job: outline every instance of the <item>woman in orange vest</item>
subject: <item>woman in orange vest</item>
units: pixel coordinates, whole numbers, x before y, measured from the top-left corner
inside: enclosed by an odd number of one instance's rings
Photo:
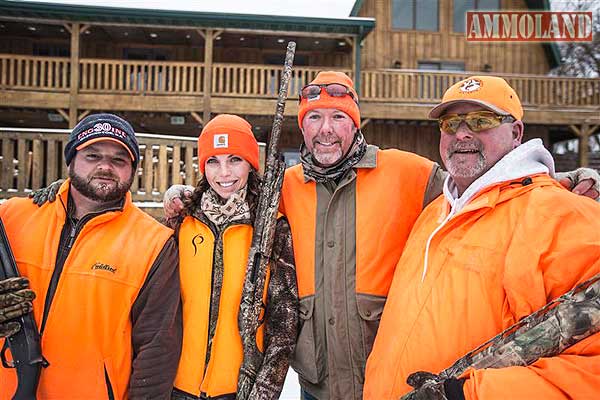
[[[172,400],[210,399],[232,400],[236,398],[239,370],[243,360],[242,342],[238,326],[238,317],[249,248],[251,243],[260,179],[257,172],[259,163],[258,146],[249,123],[238,116],[223,114],[211,120],[203,129],[198,140],[198,161],[200,170],[204,175],[196,187],[190,199],[186,201],[183,216],[173,223],[179,238],[180,270],[184,325],[183,348],[172,395]],[[277,223],[272,257],[263,294],[264,316],[256,338],[258,349],[263,352],[264,359],[249,397],[251,399],[275,399],[279,397],[287,372],[297,333],[297,288],[290,228],[285,218],[279,218]]]

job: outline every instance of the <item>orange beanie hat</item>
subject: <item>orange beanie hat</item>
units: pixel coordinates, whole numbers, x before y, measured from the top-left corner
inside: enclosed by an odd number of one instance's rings
[[[239,116],[227,114],[221,114],[209,121],[202,130],[198,139],[198,165],[201,172],[204,173],[206,160],[212,156],[224,154],[235,154],[245,159],[255,170],[259,170],[259,153],[258,144],[253,134],[251,125],[245,120]]]
[[[302,98],[299,106],[298,119],[298,124],[302,129],[302,122],[305,115],[308,111],[319,108],[334,108],[344,112],[352,118],[356,127],[360,128],[360,111],[358,105],[351,96],[335,97],[329,96],[325,90],[322,90],[319,96],[313,99],[308,99]],[[353,81],[345,73],[333,71],[323,71],[318,73],[314,80],[309,84],[315,84],[319,85],[335,83],[341,84],[349,88],[357,100],[358,96],[354,88]]]

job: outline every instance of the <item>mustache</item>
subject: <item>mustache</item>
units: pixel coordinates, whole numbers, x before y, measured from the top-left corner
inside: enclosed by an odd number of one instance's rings
[[[110,172],[98,172],[89,178],[88,182],[91,182],[91,180],[99,178],[104,179],[109,179],[115,181],[119,181],[119,177],[114,174]]]
[[[319,142],[324,143],[322,142],[331,143],[341,143],[341,138],[336,135],[318,135],[320,136],[315,136],[312,140],[313,145]]]
[[[462,142],[454,141],[456,142],[451,143],[447,151],[448,156],[452,156],[454,153],[462,151],[476,151],[481,152],[483,151],[483,147],[482,143],[478,141]]]

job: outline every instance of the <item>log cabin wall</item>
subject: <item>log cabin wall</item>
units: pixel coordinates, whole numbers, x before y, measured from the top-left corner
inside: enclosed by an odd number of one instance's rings
[[[438,0],[439,17],[438,22],[438,31],[403,30],[392,28],[392,0],[365,0],[358,16],[375,18],[377,22],[374,31],[369,34],[363,43],[362,56],[362,65],[364,69],[394,68],[396,61],[400,62],[400,68],[417,69],[419,62],[439,62],[464,63],[464,71],[483,71],[488,64],[487,72],[498,73],[547,74],[550,69],[546,55],[540,43],[483,43],[467,42],[464,33],[455,33],[453,26],[453,0]],[[527,9],[524,0],[500,0],[501,9],[512,10]]]

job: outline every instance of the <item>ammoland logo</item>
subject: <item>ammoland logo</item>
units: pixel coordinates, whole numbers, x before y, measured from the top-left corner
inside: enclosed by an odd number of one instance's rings
[[[508,42],[579,42],[592,41],[592,30],[593,16],[592,12],[561,12],[539,11],[467,11],[466,28],[467,41],[478,41],[487,42],[491,41]]]

